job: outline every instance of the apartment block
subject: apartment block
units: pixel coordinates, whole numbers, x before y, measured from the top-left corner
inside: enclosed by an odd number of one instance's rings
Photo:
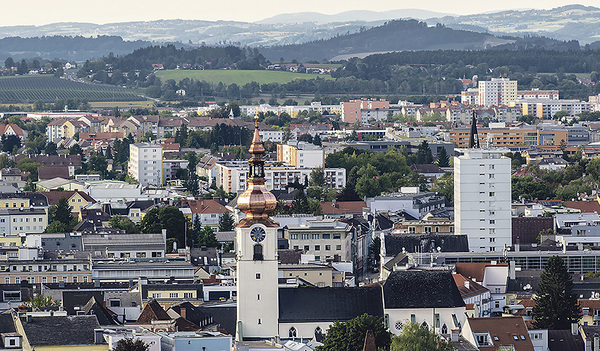
[[[508,147],[520,145],[539,146],[546,145],[558,146],[561,144],[561,140],[568,141],[568,130],[564,128],[537,128],[533,126],[525,128],[478,128],[478,133],[480,145],[487,147]],[[457,148],[467,148],[469,145],[470,134],[471,134],[470,128],[458,128],[450,131],[449,136],[449,140],[454,143]]]
[[[142,186],[153,185],[162,185],[163,177],[163,165],[162,167],[163,151],[162,146],[157,144],[144,143],[130,144],[130,159],[128,163],[128,174],[139,182]]]
[[[511,200],[511,163],[509,158],[501,155],[508,150],[495,149],[493,150],[473,149],[464,150],[464,155],[454,158],[455,230],[457,234],[467,235],[471,252],[486,252],[503,251],[505,246],[512,246]]]
[[[277,144],[277,162],[281,162],[287,165],[298,168],[309,168],[324,167],[324,151],[322,147],[304,142],[299,142],[294,144]]]
[[[517,81],[513,81],[506,78],[492,78],[491,81],[478,81],[479,99],[479,105],[487,106],[496,105],[507,105],[513,103],[517,100]]]
[[[542,119],[552,119],[558,111],[564,111],[569,116],[575,116],[585,111],[592,111],[592,104],[583,101],[575,100],[563,100],[541,99],[525,99],[517,101],[517,105],[521,107],[523,115],[530,115]]]
[[[348,102],[342,102],[342,120],[343,122],[352,124],[357,122],[361,122],[361,110],[366,109],[389,109],[389,101],[383,100],[384,99],[378,100],[363,99],[359,100],[352,100]]]

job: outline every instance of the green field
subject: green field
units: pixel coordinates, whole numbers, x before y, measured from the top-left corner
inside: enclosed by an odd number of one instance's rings
[[[49,102],[53,102],[57,100],[75,99],[86,100],[91,102],[102,101],[140,101],[145,99],[129,90],[115,86],[86,83],[57,78],[52,76],[19,76],[17,77],[8,77],[4,79],[0,79],[0,104],[31,103],[38,101]]]
[[[298,73],[279,71],[253,70],[165,70],[154,73],[163,81],[170,79],[177,81],[187,78],[217,84],[221,82],[225,84],[234,84],[243,85],[254,81],[260,84],[273,83],[278,83],[282,84],[290,82],[296,79],[333,79],[328,75],[322,75]]]

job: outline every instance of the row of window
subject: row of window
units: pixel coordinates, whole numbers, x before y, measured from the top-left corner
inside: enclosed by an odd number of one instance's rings
[[[180,297],[181,294],[177,292],[170,292],[169,294],[169,298],[180,298],[181,296]],[[193,293],[182,293],[183,297],[183,298],[187,298],[189,299],[194,298],[193,295]],[[152,293],[152,296],[154,299],[158,299],[162,298],[162,293]]]
[[[321,245],[314,245],[314,251],[320,251],[321,249]],[[331,245],[324,245],[324,250],[326,251],[330,251],[331,249]],[[310,251],[310,245],[304,245],[303,248],[306,251]],[[336,250],[342,250],[342,245],[336,245],[335,251]],[[294,250],[299,250],[300,247],[298,245],[294,245],[296,246],[293,246]]]
[[[293,240],[309,240],[330,239],[341,239],[341,233],[327,234],[329,233],[323,234],[319,234],[315,233],[311,234],[298,234],[292,233],[294,234],[290,234],[290,239]]]
[[[131,258],[132,256],[130,252],[121,252],[119,255],[120,258]],[[136,258],[145,258],[147,257],[147,253],[145,252],[136,252],[135,255]],[[152,257],[162,257],[162,252],[153,252],[151,253]],[[108,258],[113,258],[115,257],[115,253],[113,252],[109,252],[108,254]]]
[[[27,271],[32,272],[37,271],[35,272],[50,271],[58,271],[58,267],[62,267],[62,271],[75,271],[88,270],[88,266],[89,265],[85,264],[80,266],[74,265],[70,266],[66,265],[58,266],[60,265],[43,265],[45,266],[39,265],[36,266],[32,265],[28,265],[19,266],[15,265],[11,266],[5,266],[4,265],[0,266],[0,271],[5,271],[10,267],[10,270],[15,271]],[[35,267],[38,270],[34,270]]]
[[[54,276],[50,280],[49,277],[43,276],[40,280],[38,276],[37,282],[46,283],[52,282],[53,283],[57,283],[60,281],[68,282],[68,277],[64,276],[59,280],[59,277]],[[37,283],[35,278],[36,277],[31,276],[27,277],[16,277],[14,283],[19,285],[21,281],[27,281],[31,284]],[[80,276],[72,276],[71,282],[75,283],[80,282],[88,283],[88,276],[78,277]],[[5,276],[4,283],[6,284],[10,284],[10,278]]]

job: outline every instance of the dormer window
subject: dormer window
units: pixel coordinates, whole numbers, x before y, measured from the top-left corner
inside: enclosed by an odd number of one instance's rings
[[[474,333],[475,338],[478,347],[493,346],[489,333],[485,332],[486,333]]]

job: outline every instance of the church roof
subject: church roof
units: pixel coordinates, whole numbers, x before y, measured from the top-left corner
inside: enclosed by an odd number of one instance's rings
[[[386,309],[427,308],[442,308],[463,307],[465,304],[450,272],[448,271],[414,271],[395,271],[390,274],[383,287],[384,300]]]
[[[381,291],[381,287],[336,288],[337,287],[315,288],[279,288],[279,322],[284,323],[326,321],[347,321],[363,314],[367,314],[379,317],[383,317],[383,304]]]

